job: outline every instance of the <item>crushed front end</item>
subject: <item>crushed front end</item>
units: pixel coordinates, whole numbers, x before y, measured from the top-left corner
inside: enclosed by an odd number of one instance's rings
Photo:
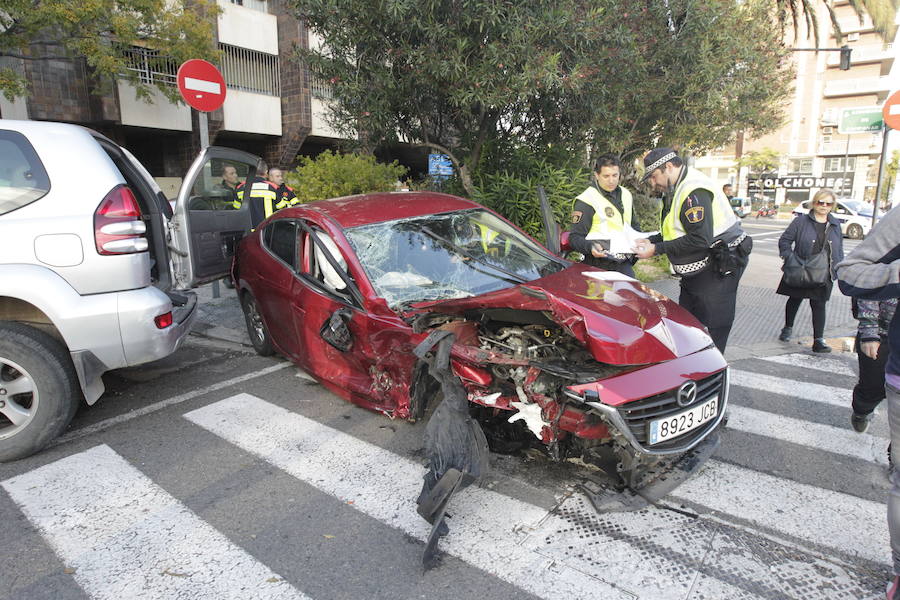
[[[461,380],[493,451],[507,453],[529,446],[543,448],[553,460],[579,459],[603,470],[613,483],[585,491],[599,510],[630,510],[663,497],[697,470],[718,444],[717,430],[723,420],[728,397],[728,378],[725,360],[713,346],[654,364],[613,365],[599,361],[568,327],[559,324],[549,311],[503,309],[468,310],[462,318],[431,313],[417,324],[450,330],[456,335],[450,361],[454,374]]]

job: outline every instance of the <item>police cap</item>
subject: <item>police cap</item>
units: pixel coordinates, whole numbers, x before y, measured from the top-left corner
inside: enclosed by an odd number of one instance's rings
[[[647,153],[643,160],[644,166],[644,173],[640,183],[645,183],[655,169],[662,167],[671,160],[678,157],[677,153],[673,149],[664,147],[654,149]]]

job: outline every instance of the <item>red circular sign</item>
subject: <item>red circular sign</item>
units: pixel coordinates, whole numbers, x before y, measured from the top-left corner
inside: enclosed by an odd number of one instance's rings
[[[900,130],[900,91],[897,91],[888,98],[884,105],[882,110],[883,114],[883,118],[885,125],[895,130]]]
[[[188,104],[199,111],[206,112],[211,112],[222,106],[226,95],[226,87],[224,79],[220,72],[213,64],[201,59],[191,59],[181,65],[177,73],[177,82],[180,93]]]

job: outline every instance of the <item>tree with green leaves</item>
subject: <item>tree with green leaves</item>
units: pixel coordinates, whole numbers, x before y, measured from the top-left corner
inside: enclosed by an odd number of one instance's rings
[[[898,171],[900,171],[900,150],[894,150],[891,155],[891,159],[885,162],[884,169],[884,177],[881,188],[881,201],[883,205],[889,203],[892,194],[897,180]]]
[[[737,166],[742,167],[749,167],[751,173],[758,174],[775,171],[779,168],[781,156],[777,151],[768,147],[766,147],[758,151],[752,151],[745,154],[737,161]]]
[[[820,36],[816,6],[827,9],[832,24],[833,30],[839,41],[842,37],[841,29],[832,2],[828,1],[820,2],[816,0],[775,0],[774,3],[781,28],[785,29],[791,23],[796,38],[801,21],[806,24],[807,31],[812,32],[817,46],[820,42]],[[896,21],[897,12],[900,0],[850,0],[850,4],[862,23],[864,15],[869,15],[875,29],[883,39],[889,42],[893,40],[897,30]]]
[[[214,59],[216,52],[214,31],[215,17],[219,10],[214,0],[85,0],[78,2],[70,0],[5,0],[0,13],[0,58],[36,61],[84,58],[101,88],[116,78],[129,80],[141,96],[147,97],[149,88],[129,66],[125,51],[132,46],[142,46],[152,50],[144,56],[151,67],[163,71],[173,62],[179,64],[190,58]],[[0,64],[0,91],[9,99],[26,94],[26,81],[22,73],[13,68],[8,60]],[[171,99],[178,98],[177,88],[159,83],[159,89]]]
[[[585,159],[584,148],[634,155],[663,139],[704,150],[731,140],[738,128],[761,134],[781,126],[780,106],[789,91],[790,71],[784,64],[780,33],[772,26],[771,5],[763,0],[673,0],[649,3],[644,0],[537,0],[514,2],[481,0],[291,0],[298,14],[304,15],[311,30],[324,39],[324,46],[300,53],[314,75],[332,85],[336,100],[331,106],[330,124],[348,136],[359,134],[370,146],[402,140],[449,155],[468,194],[474,194],[473,174],[479,170],[487,149],[524,146],[540,153],[551,147]]]

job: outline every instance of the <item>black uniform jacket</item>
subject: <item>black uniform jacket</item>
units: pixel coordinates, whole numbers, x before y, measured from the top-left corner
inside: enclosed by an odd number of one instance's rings
[[[714,239],[713,216],[713,195],[709,190],[697,189],[692,192],[682,205],[679,217],[686,234],[671,241],[664,241],[661,234],[654,235],[649,239],[655,246],[656,254],[666,254],[672,257],[687,258],[691,260],[701,260],[708,255],[708,250]],[[673,192],[666,194],[663,199],[663,216],[667,215],[673,201],[674,187]],[[683,169],[676,186],[686,174],[686,168]],[[692,210],[696,207],[703,207],[702,211]],[[680,260],[681,264],[690,261]]]

